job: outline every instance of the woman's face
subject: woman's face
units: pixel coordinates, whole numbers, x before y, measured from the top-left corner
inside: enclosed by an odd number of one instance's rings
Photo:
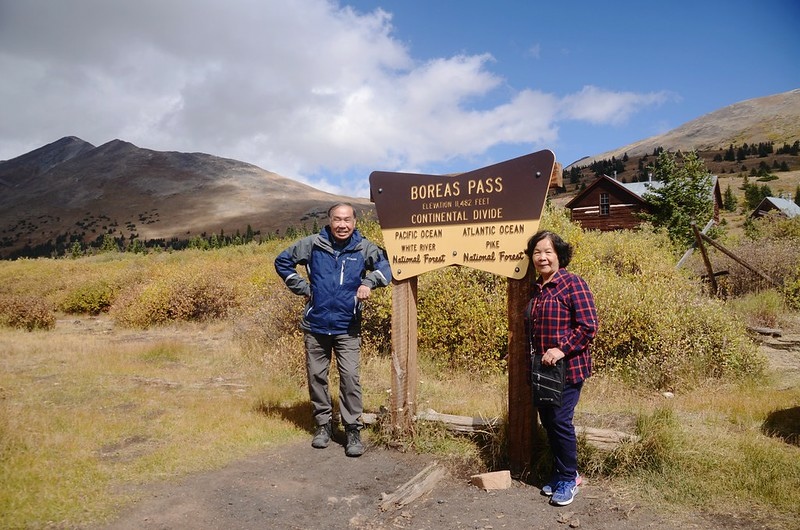
[[[532,258],[534,266],[538,274],[546,281],[559,270],[559,262],[558,257],[552,242],[549,238],[545,237],[536,244],[532,253]]]

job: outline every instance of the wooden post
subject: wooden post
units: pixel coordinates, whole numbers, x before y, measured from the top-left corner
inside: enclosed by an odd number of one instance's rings
[[[517,280],[509,278],[507,290],[508,346],[507,366],[508,372],[508,404],[507,447],[510,471],[516,478],[525,481],[532,470],[532,465],[537,443],[539,426],[538,414],[533,404],[529,373],[530,356],[523,315],[530,297],[530,287],[535,275],[535,268],[530,264],[524,279]],[[550,188],[563,187],[563,169],[561,163],[555,162],[551,174],[549,184]]]
[[[526,277],[520,280],[509,279],[507,291],[508,295],[508,385],[508,459],[511,473],[522,480],[526,479],[532,468],[531,464],[535,448],[536,434],[538,427],[537,413],[533,406],[531,385],[528,376],[529,351],[523,317],[524,312],[530,297],[530,285],[535,272],[533,267],[529,265]]]
[[[563,187],[563,167],[561,163],[555,161],[551,174],[550,181],[548,187],[551,188],[556,188]]]
[[[684,254],[678,262],[676,266],[676,270],[677,269],[681,268],[683,264],[687,261],[690,256],[692,255],[696,245],[689,248]],[[705,235],[715,223],[714,219],[712,218],[700,233],[703,235]]]
[[[701,234],[701,238],[725,254],[736,262],[762,278],[776,287],[781,287],[781,284],[755,267],[750,265],[727,249],[704,234]]]
[[[701,254],[707,270],[711,286],[712,294],[716,297],[718,293],[718,289],[713,269],[706,249],[703,243],[702,235],[695,224],[691,224],[696,242],[696,245],[700,248]]]
[[[411,432],[413,418],[416,412],[416,398],[418,374],[417,367],[417,276],[402,281],[392,280],[392,343],[391,418],[393,435],[401,435]]]

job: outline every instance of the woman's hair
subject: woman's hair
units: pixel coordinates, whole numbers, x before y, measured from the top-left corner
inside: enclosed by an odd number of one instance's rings
[[[573,252],[573,247],[562,239],[559,235],[553,232],[545,230],[541,230],[535,234],[529,239],[525,252],[526,256],[532,261],[532,256],[534,249],[539,242],[544,239],[549,239],[553,245],[557,255],[560,267],[567,267],[571,260]]]

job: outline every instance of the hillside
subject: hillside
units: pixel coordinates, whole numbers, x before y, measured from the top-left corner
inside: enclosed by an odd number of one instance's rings
[[[800,89],[776,95],[744,101],[705,115],[664,134],[648,138],[595,156],[582,159],[565,168],[564,181],[566,188],[552,199],[555,204],[564,205],[584,186],[594,181],[596,171],[616,178],[624,183],[646,180],[647,166],[654,163],[656,150],[661,149],[673,152],[696,151],[710,173],[718,176],[723,191],[729,187],[741,205],[744,194],[742,188],[745,177],[758,184],[768,186],[774,196],[789,196],[793,198],[800,183],[800,156],[779,151],[800,141]],[[746,145],[750,147],[768,143],[773,149],[771,153],[750,153],[743,160],[738,158],[740,148]],[[725,214],[729,221],[739,225],[749,212],[740,211],[735,214]],[[753,172],[769,172],[770,178],[761,179],[753,175]],[[729,159],[732,147],[737,156]]]
[[[162,152],[139,148],[127,142],[114,140],[98,147],[69,136],[0,165],[0,257],[6,258],[19,255],[48,255],[55,249],[59,255],[75,238],[87,243],[101,240],[106,233],[124,241],[186,240],[199,235],[246,233],[248,225],[257,235],[284,234],[289,227],[312,227],[316,219],[323,219],[330,204],[343,199],[355,203],[362,212],[373,208],[369,201],[333,195],[246,163],[201,153]]]
[[[626,153],[630,157],[639,157],[653,153],[656,148],[661,147],[671,151],[683,150],[716,151],[728,148],[731,144],[736,145],[770,142],[780,145],[800,139],[800,88],[784,93],[748,100],[728,106],[700,117],[663,134],[650,137],[619,148],[579,160],[570,166],[587,166],[595,161],[614,158],[621,159]]]

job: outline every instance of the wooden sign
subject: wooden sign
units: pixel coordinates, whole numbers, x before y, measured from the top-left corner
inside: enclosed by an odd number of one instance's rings
[[[555,164],[555,154],[548,149],[454,176],[447,176],[381,172],[375,171],[369,176],[371,199],[375,204],[393,274],[396,279],[403,280],[449,265],[461,265],[520,280],[526,274],[528,263],[524,250],[528,240],[537,231]]]

